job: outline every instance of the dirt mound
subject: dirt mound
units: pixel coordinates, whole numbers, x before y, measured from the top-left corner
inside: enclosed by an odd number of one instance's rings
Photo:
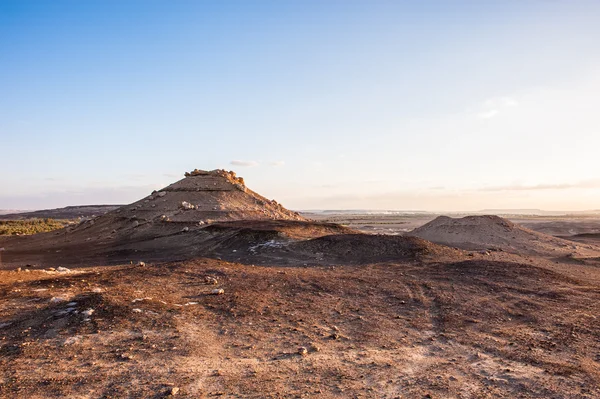
[[[337,235],[330,235],[291,244],[289,248],[293,251],[313,254],[321,259],[353,263],[365,263],[404,259],[412,259],[427,255],[441,255],[452,251],[447,248],[441,247],[428,241],[415,237],[410,237],[383,235],[353,234],[339,234]]]
[[[253,253],[251,248],[259,248],[272,240],[287,241],[313,238],[331,234],[351,233],[355,231],[338,225],[308,221],[295,212],[286,209],[275,201],[266,199],[246,187],[244,181],[233,173],[221,170],[209,171],[196,170],[186,174],[185,178],[138,201],[68,228],[45,234],[39,234],[29,237],[13,237],[0,240],[0,247],[7,249],[3,254],[4,267],[20,266],[29,263],[47,266],[62,265],[75,266],[101,263],[108,264],[135,262],[139,260],[151,261],[183,260],[201,256],[213,256],[236,260],[242,255]]]
[[[452,218],[445,216],[441,216],[426,224],[412,231],[408,235],[422,238],[437,243],[472,250],[496,249],[514,253],[529,254],[534,253],[544,255],[554,255],[558,256],[571,253],[587,256],[597,252],[595,248],[576,245],[572,242],[530,230],[498,216],[487,215],[485,216],[469,216],[462,218]]]
[[[246,187],[242,178],[237,177],[235,173],[222,170],[206,171],[196,170],[186,174],[185,178],[166,187],[132,204],[120,208],[106,215],[115,218],[126,218],[133,224],[154,223],[163,221],[205,223],[234,220],[263,220],[268,219],[291,220],[306,220],[298,214],[288,210],[273,200],[269,200]]]

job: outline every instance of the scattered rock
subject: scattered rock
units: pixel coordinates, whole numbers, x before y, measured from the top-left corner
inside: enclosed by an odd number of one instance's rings
[[[299,355],[304,356],[308,354],[308,351],[306,347],[299,347],[297,352],[298,352]]]
[[[132,312],[137,313],[142,313],[142,310],[138,308],[134,308],[133,310],[132,308]]]
[[[189,227],[185,226],[187,227],[185,227],[180,231],[183,232],[188,232],[189,231]]]
[[[220,295],[224,294],[224,290],[222,289],[213,289],[211,292],[212,295]]]
[[[193,210],[197,209],[197,206],[190,203],[186,201],[182,201],[180,207],[185,210]]]
[[[57,272],[62,273],[67,273],[71,272],[71,270],[65,267],[59,266],[56,270]]]
[[[214,285],[218,284],[218,280],[215,278],[211,276],[206,276],[204,279],[205,283],[207,284]]]
[[[94,309],[90,308],[82,312],[82,315],[89,318],[95,311]]]
[[[158,193],[158,197],[164,197],[166,194],[166,192],[162,191]]]
[[[145,262],[141,261],[140,260],[137,264],[137,266],[141,267],[145,267],[146,266]]]
[[[174,396],[178,394],[180,390],[180,388],[178,387],[172,387],[170,391],[170,395]]]
[[[50,299],[50,303],[57,303],[66,302],[66,299],[61,297],[53,297]]]
[[[79,336],[73,336],[65,339],[62,343],[63,346],[76,344],[77,343],[81,340],[81,337]]]

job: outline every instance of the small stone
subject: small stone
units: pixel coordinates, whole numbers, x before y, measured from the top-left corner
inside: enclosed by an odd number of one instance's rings
[[[222,289],[213,289],[211,292],[212,295],[220,295],[224,294],[224,290]]]
[[[160,197],[164,197],[166,194],[166,192],[162,191],[158,193],[159,198]]]
[[[308,351],[306,347],[299,347],[297,352],[298,352],[299,355],[304,356],[308,354]]]
[[[215,278],[211,276],[206,276],[204,279],[205,283],[207,284],[214,285],[218,284],[218,280]]]
[[[180,390],[180,388],[178,387],[173,387],[172,389],[171,387],[170,394],[174,396],[178,394]]]
[[[140,260],[137,264],[137,266],[141,267],[145,267],[146,266],[145,262],[141,261]]]
[[[184,232],[188,232],[189,231],[189,227],[185,227],[180,231]]]
[[[95,311],[94,309],[90,308],[80,313],[87,318],[91,317],[91,316]]]

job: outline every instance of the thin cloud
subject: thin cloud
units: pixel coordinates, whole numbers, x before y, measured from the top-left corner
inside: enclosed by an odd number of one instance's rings
[[[517,100],[511,97],[494,97],[496,98],[491,98],[484,101],[483,106],[487,108],[491,108],[502,107],[500,108],[518,106],[519,104]]]
[[[259,163],[255,161],[234,160],[233,160],[229,162],[231,163],[230,164],[235,166],[250,167],[254,167],[259,165]]]
[[[498,115],[503,110],[507,108],[514,107],[518,106],[519,104],[517,100],[511,97],[494,97],[496,98],[491,98],[484,101],[480,108],[480,112],[477,113],[477,117],[481,119],[489,119],[494,117]]]
[[[492,118],[498,114],[500,112],[496,109],[491,109],[493,110],[484,111],[477,114],[478,118],[483,119],[487,119]]]
[[[486,192],[495,191],[526,191],[549,190],[581,189],[600,188],[600,180],[589,180],[572,183],[542,184],[534,185],[521,185],[517,184],[500,186],[496,186],[484,187],[478,190]]]
[[[285,165],[285,162],[283,161],[272,161],[274,162],[270,162],[269,165],[275,167],[280,167]]]

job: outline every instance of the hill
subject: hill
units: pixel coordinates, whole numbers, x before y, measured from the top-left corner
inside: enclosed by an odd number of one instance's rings
[[[425,239],[437,243],[469,250],[479,250],[496,249],[513,253],[558,256],[573,254],[580,256],[596,255],[598,250],[588,245],[579,245],[573,242],[530,230],[503,218],[491,215],[484,216],[469,216],[461,218],[452,218],[445,216],[440,216],[407,234]]]

